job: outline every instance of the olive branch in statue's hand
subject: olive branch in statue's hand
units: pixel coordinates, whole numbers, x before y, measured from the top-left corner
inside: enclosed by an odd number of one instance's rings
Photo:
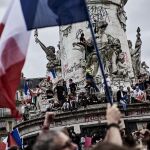
[[[37,43],[39,43],[39,40],[36,36],[35,41]]]

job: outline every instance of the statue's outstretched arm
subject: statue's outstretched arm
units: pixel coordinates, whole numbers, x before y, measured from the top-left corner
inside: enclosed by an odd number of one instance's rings
[[[39,44],[43,50],[47,53],[47,48],[37,37],[36,41],[38,44],[39,42]]]

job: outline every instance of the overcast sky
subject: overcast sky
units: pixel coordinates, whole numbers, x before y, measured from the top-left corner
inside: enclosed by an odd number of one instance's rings
[[[149,17],[150,11],[149,7],[150,5],[150,0],[128,0],[128,4],[127,2],[125,9],[127,14],[128,19],[127,22],[127,35],[128,39],[132,40],[133,44],[134,45],[136,38],[136,31],[138,26],[141,27],[141,34],[143,43],[142,48],[142,60],[146,61],[149,66],[150,66],[150,57],[149,59],[150,53],[149,47],[150,45],[150,15]],[[39,46],[35,43],[34,38],[34,33],[32,33],[27,57],[25,65],[23,69],[23,71],[26,77],[30,78],[41,77],[45,76],[46,72],[46,68],[47,60],[45,56],[45,54]],[[59,35],[57,26],[52,28],[40,29],[39,32],[39,37],[42,42],[47,46],[52,45],[57,49],[57,45],[59,40]],[[0,21],[1,19],[4,14],[10,0],[0,0]]]

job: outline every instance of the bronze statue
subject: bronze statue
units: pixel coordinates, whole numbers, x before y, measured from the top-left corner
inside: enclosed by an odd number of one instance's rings
[[[35,35],[34,33],[35,38],[35,42],[39,44],[45,53],[46,55],[46,57],[48,61],[46,68],[47,66],[47,70],[48,72],[52,69],[56,69],[56,67],[60,66],[60,60],[56,59],[59,57],[56,57],[55,50],[56,49],[52,46],[49,46],[47,47],[40,41],[38,37],[38,33],[36,29],[35,31]]]

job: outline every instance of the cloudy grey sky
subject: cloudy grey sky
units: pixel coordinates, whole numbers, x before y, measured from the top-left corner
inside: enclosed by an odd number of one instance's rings
[[[149,7],[150,5],[150,0],[128,0],[128,2],[125,8],[127,15],[128,18],[127,23],[127,35],[128,39],[132,40],[133,44],[134,45],[136,38],[136,30],[138,26],[141,27],[142,41],[143,41],[142,50],[142,60],[146,61],[149,66],[150,66],[150,57],[149,59],[150,53],[149,49],[150,43],[150,15],[149,17],[150,11]],[[32,33],[27,57],[25,65],[23,69],[23,71],[26,77],[34,78],[37,77],[45,76],[46,72],[46,65],[47,61],[45,57],[45,54],[37,44],[35,43],[34,38],[34,33]],[[39,32],[39,37],[42,42],[47,46],[52,45],[57,49],[57,45],[59,40],[59,35],[57,26],[52,28],[40,29]],[[1,19],[4,14],[10,0],[0,0],[0,21]]]

